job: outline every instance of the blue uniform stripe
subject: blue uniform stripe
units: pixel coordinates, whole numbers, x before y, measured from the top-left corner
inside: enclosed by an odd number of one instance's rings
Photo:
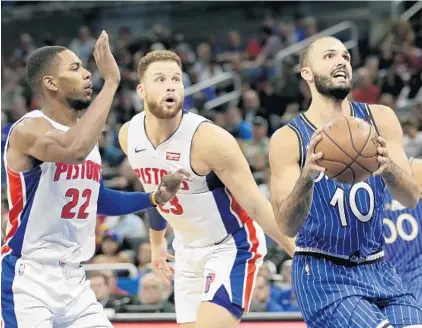
[[[22,212],[20,219],[21,222],[17,230],[13,236],[10,240],[8,244],[12,249],[12,254],[18,257],[22,256],[21,255],[24,237],[29,217],[31,212],[32,206],[42,173],[41,168],[38,166],[26,174],[23,174],[25,183],[26,203]]]
[[[18,327],[15,311],[13,292],[12,288],[15,275],[15,269],[18,258],[10,254],[4,256],[2,260],[1,285],[1,304],[2,318],[4,322],[6,328]]]
[[[246,266],[247,260],[251,258],[253,254],[249,251],[250,249],[250,244],[247,237],[246,228],[242,228],[233,234],[233,238],[237,247],[237,253],[230,276],[230,281],[233,298],[234,303],[244,307],[243,300],[244,295],[245,279]]]
[[[226,192],[225,188],[219,188],[212,191],[213,196],[216,204],[223,223],[228,234],[233,233],[238,230],[241,226],[235,216],[231,211],[231,202]]]

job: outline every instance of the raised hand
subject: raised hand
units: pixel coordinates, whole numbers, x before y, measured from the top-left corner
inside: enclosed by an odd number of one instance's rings
[[[103,30],[96,42],[94,51],[93,53],[96,63],[101,75],[106,82],[113,82],[119,84],[121,78],[119,68],[113,55],[110,49],[109,40],[108,34]]]
[[[173,173],[169,173],[163,177],[157,191],[154,194],[155,202],[160,205],[164,204],[171,200],[175,196],[179,189],[182,181],[186,181],[190,179],[190,173],[182,169],[181,169]]]
[[[307,151],[306,159],[302,173],[306,177],[311,179],[315,179],[322,171],[323,173],[327,170],[325,168],[318,165],[316,161],[322,158],[323,156],[322,152],[316,153],[315,155],[315,147],[320,140],[321,140],[322,136],[321,137],[322,127],[315,132],[310,141],[309,147]]]

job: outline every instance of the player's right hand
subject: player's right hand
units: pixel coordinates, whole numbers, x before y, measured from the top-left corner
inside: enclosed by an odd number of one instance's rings
[[[315,148],[318,142],[321,140],[322,136],[321,137],[322,128],[319,128],[314,134],[311,138],[307,152],[306,159],[302,173],[306,178],[315,179],[321,172],[324,173],[326,169],[318,165],[316,161],[322,158],[323,156],[322,152],[315,153]]]
[[[103,79],[108,82],[113,82],[119,84],[121,77],[120,73],[119,68],[113,55],[110,49],[109,38],[107,32],[103,31],[99,37],[96,42],[95,47],[93,54],[98,68]]]
[[[174,257],[167,253],[167,243],[164,238],[163,242],[156,246],[151,245],[151,262],[153,270],[166,284],[170,285],[172,280],[174,279],[174,267],[166,260],[174,261]]]

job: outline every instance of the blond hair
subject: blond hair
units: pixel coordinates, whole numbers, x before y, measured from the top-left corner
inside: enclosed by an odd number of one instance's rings
[[[144,75],[150,64],[154,63],[155,62],[167,62],[165,61],[175,62],[182,69],[182,65],[180,57],[175,53],[167,50],[157,50],[155,51],[149,52],[146,56],[142,57],[138,65],[138,70],[137,68],[138,76],[139,80],[141,81]]]

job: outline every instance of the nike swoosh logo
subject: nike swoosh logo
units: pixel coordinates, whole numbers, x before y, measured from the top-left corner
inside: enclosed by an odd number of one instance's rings
[[[146,150],[146,148],[142,149],[137,149],[136,147],[135,152],[136,153],[138,153]]]

